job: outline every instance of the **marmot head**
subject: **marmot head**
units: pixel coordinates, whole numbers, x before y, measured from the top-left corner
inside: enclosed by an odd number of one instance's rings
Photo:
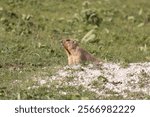
[[[71,51],[76,49],[78,47],[78,43],[74,40],[68,39],[66,39],[62,41],[62,44],[65,49],[68,53],[69,54],[71,54]]]

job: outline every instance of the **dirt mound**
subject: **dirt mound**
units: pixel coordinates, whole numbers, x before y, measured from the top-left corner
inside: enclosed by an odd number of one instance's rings
[[[58,86],[63,86],[61,85],[68,86],[82,86],[86,89],[90,91],[94,92],[99,96],[103,95],[108,96],[112,95],[111,94],[106,92],[110,91],[116,94],[116,95],[120,95],[124,98],[128,97],[131,93],[141,94],[150,95],[150,62],[146,62],[148,63],[132,63],[130,64],[126,67],[121,66],[120,64],[110,63],[105,63],[100,66],[95,66],[91,64],[90,64],[86,66],[77,65],[73,66],[66,66],[61,69],[55,73],[56,74],[50,77],[47,77],[43,79],[42,80],[38,78],[40,86],[41,85],[49,84],[54,81],[58,82]]]

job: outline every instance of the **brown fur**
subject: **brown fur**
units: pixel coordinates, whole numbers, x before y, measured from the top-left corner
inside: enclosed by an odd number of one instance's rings
[[[78,43],[75,41],[70,39],[66,39],[62,41],[62,44],[65,50],[68,57],[68,63],[69,65],[82,63],[83,62],[88,62],[86,61],[94,63],[99,64],[99,60],[94,57],[89,53],[83,49],[79,47]]]

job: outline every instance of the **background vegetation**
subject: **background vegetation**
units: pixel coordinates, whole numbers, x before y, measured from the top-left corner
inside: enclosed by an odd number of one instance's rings
[[[71,87],[56,88],[54,82],[50,88],[42,87],[32,90],[26,89],[30,86],[34,85],[35,82],[31,82],[31,78],[36,74],[42,76],[47,75],[51,76],[56,71],[63,66],[67,64],[66,56],[61,46],[60,41],[62,38],[69,37],[74,38],[79,41],[81,46],[85,48],[94,55],[101,59],[114,62],[119,62],[124,64],[132,62],[143,62],[150,61],[150,0],[75,0],[0,0],[0,99],[82,99],[82,97],[88,97],[88,99],[97,99],[94,94],[87,91],[83,93],[79,88]],[[57,93],[58,90],[68,90],[68,95],[64,96]],[[74,95],[76,91],[78,95]]]

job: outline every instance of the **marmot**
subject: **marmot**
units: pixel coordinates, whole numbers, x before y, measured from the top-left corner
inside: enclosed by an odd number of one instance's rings
[[[99,64],[100,62],[99,60],[94,57],[89,53],[83,49],[79,47],[78,43],[74,40],[68,39],[64,39],[66,40],[62,40],[62,44],[65,50],[68,57],[68,64],[70,65],[82,63],[87,62],[91,62],[95,64]]]

